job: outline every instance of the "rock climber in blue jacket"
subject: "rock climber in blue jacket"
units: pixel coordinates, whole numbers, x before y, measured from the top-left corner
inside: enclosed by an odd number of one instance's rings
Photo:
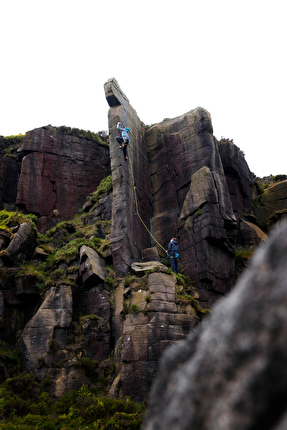
[[[127,149],[126,149],[130,142],[129,135],[129,131],[130,131],[128,127],[122,128],[120,126],[120,122],[118,122],[117,127],[118,131],[119,129],[121,133],[121,137],[117,137],[116,139],[120,146],[124,151],[124,155],[126,160],[128,159],[127,153]]]
[[[179,254],[179,247],[176,238],[172,238],[169,243],[167,252],[170,258],[171,266],[172,271],[177,273],[178,275],[178,265],[177,261]]]

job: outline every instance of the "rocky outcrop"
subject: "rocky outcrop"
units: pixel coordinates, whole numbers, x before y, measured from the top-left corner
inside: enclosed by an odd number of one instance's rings
[[[83,246],[80,251],[78,282],[83,282],[82,287],[62,283],[47,290],[43,299],[27,323],[18,342],[21,353],[23,369],[35,374],[42,380],[50,379],[49,392],[57,398],[63,395],[68,389],[77,389],[84,383],[91,383],[91,377],[97,379],[97,372],[103,376],[108,361],[111,367],[110,355],[114,355],[115,365],[110,390],[110,396],[130,397],[134,400],[143,401],[147,398],[150,387],[156,373],[159,358],[167,346],[173,344],[187,335],[196,325],[201,318],[191,296],[181,296],[182,286],[178,285],[176,277],[168,272],[166,267],[157,261],[153,263],[140,263],[133,265],[136,275],[132,277],[130,285],[125,286],[125,282],[120,282],[113,292],[105,282],[106,276],[105,263],[96,252],[87,246]],[[81,365],[85,366],[85,362],[81,362],[82,357],[91,360],[89,364],[94,366],[94,375],[87,375]],[[4,312],[5,307],[0,295],[0,311]],[[25,279],[18,285],[23,287]]]
[[[161,360],[160,367],[149,398],[149,408],[143,430],[173,429],[186,430],[191,428],[202,429],[246,429],[255,428],[282,429],[286,427],[286,404],[285,400],[287,375],[286,370],[287,349],[286,345],[287,273],[286,257],[287,253],[287,223],[283,227],[275,230],[267,243],[262,246],[253,259],[251,264],[232,292],[215,306],[211,316],[206,318],[187,338],[165,352]]]
[[[184,337],[194,328],[198,321],[196,310],[186,301],[176,301],[176,295],[178,289],[176,277],[166,273],[156,272],[148,275],[146,284],[135,284],[125,290],[123,284],[115,294],[114,318],[114,325],[119,335],[116,339],[116,350],[115,354],[117,366],[120,372],[119,385],[123,396],[128,396],[139,401],[146,399],[152,382],[157,370],[159,358],[167,346],[173,344]]]
[[[238,220],[243,217],[249,217],[254,221],[255,219],[253,211],[253,178],[244,156],[238,147],[231,141],[227,139],[223,139],[218,142],[219,151],[223,166],[234,214]]]
[[[259,245],[266,237],[265,233],[258,227],[256,218],[254,214],[254,202],[253,193],[254,181],[253,176],[249,169],[248,165],[242,152],[233,142],[227,139],[222,139],[218,142],[218,146],[223,166],[234,214],[237,220],[237,237],[236,242],[238,246],[247,247],[254,247]]]
[[[19,342],[24,370],[35,373],[41,380],[50,380],[49,392],[57,398],[70,389],[78,389],[83,383],[99,385],[105,380],[110,395],[142,401],[148,397],[150,386],[158,370],[158,360],[168,346],[177,343],[172,356],[178,351],[182,354],[179,362],[166,358],[172,381],[177,381],[177,370],[182,365],[184,369],[191,350],[199,348],[194,368],[204,382],[201,393],[200,383],[195,376],[194,387],[199,387],[200,405],[204,403],[204,388],[207,393],[220,393],[215,375],[209,384],[204,372],[215,372],[217,364],[222,375],[228,354],[225,344],[241,346],[242,338],[252,343],[244,331],[236,331],[241,320],[260,325],[264,314],[273,317],[269,312],[267,299],[258,313],[252,303],[252,296],[261,307],[261,297],[255,276],[253,289],[241,288],[245,312],[251,307],[253,315],[245,317],[241,307],[234,306],[237,297],[234,292],[226,302],[234,312],[221,308],[184,343],[178,342],[189,334],[213,304],[233,287],[235,275],[235,245],[255,247],[267,237],[258,226],[253,213],[252,192],[252,176],[240,150],[230,141],[217,142],[213,134],[210,113],[199,107],[177,117],[146,128],[114,78],[105,83],[106,98],[109,104],[110,147],[88,138],[82,138],[49,126],[27,133],[18,157],[23,157],[17,195],[17,205],[24,213],[28,211],[38,215],[37,227],[41,233],[60,220],[71,218],[83,203],[83,213],[70,221],[60,223],[36,241],[36,230],[17,213],[20,227],[6,224],[0,233],[0,338],[15,345],[17,334],[22,333]],[[180,246],[179,268],[185,276],[175,276],[166,266],[166,248],[172,236],[177,236]],[[129,160],[125,160],[116,140],[118,122],[130,128],[131,144],[128,149]],[[112,172],[113,189],[110,193],[111,178],[94,193],[101,179]],[[258,273],[261,280],[272,285],[272,276],[264,278],[267,264]],[[214,353],[216,360],[210,368],[207,361]],[[261,331],[254,343],[260,350]],[[284,210],[278,208],[275,215],[283,218]],[[224,338],[216,331],[223,326]],[[185,381],[185,374],[179,373],[179,379]],[[236,379],[240,391],[244,389]],[[202,331],[204,340],[198,340]],[[208,417],[209,409],[202,411]]]
[[[101,362],[109,357],[111,353],[111,340],[112,336],[110,322],[111,318],[110,295],[107,286],[94,282],[94,286],[89,285],[89,289],[84,292],[74,286],[62,284],[57,287],[52,287],[46,292],[43,302],[35,314],[26,325],[18,342],[21,353],[23,369],[35,374],[42,380],[49,378],[51,382],[49,388],[50,393],[57,398],[61,396],[71,389],[78,389],[85,383],[91,383],[91,377],[87,377],[79,361],[83,355],[89,359]],[[80,323],[78,328],[75,327],[74,319],[78,319]],[[97,373],[95,368],[93,377],[97,379]]]
[[[224,195],[223,187],[217,174],[212,174],[208,167],[203,167],[192,176],[189,190],[184,203],[179,219],[179,227],[181,250],[185,251],[182,259],[185,264],[187,274],[194,280],[199,288],[199,292],[201,300],[206,301],[209,307],[213,301],[218,298],[218,294],[222,294],[228,291],[234,282],[235,270],[233,252],[234,254],[235,241],[236,223],[232,213],[231,207],[225,206],[220,196]],[[217,185],[214,178],[217,177]]]
[[[36,231],[28,223],[24,222],[20,224],[20,225],[17,231],[13,237],[5,251],[0,258],[8,259],[12,262],[16,259],[15,263],[23,263],[30,258],[33,254],[35,250],[36,246]]]
[[[257,199],[256,204],[254,208],[254,212],[258,222],[262,227],[268,231],[275,225],[279,226],[278,225],[287,218],[287,180],[283,180],[285,181],[278,182],[268,187]]]
[[[68,332],[72,321],[72,296],[71,287],[66,285],[61,285],[59,288],[53,287],[49,289],[40,308],[33,318],[27,324],[19,341],[22,353],[25,370],[34,372],[39,366],[39,359],[47,359],[49,351],[57,350],[52,344],[58,345],[62,350],[66,350],[69,336]]]
[[[53,127],[47,126],[27,132],[24,138],[21,152],[24,156],[22,162],[16,201],[16,205],[21,209],[39,216],[37,227],[42,232],[54,225],[57,221],[71,219],[83,205],[88,194],[95,190],[102,179],[110,174],[109,147],[92,140],[82,138],[60,131]]]

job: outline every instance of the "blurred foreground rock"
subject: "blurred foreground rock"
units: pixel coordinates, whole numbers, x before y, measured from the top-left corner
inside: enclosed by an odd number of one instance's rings
[[[217,303],[211,316],[206,318],[185,340],[166,350],[161,360],[158,373],[150,394],[148,412],[143,430],[230,429],[271,429],[282,430],[287,428],[287,406],[286,402],[287,384],[287,223],[280,228],[274,231],[266,244],[262,245],[254,257],[250,266],[231,293]]]

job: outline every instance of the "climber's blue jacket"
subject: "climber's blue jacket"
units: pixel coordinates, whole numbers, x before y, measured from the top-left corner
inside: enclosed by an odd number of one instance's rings
[[[176,240],[174,240],[170,242],[168,246],[168,253],[171,257],[175,257],[178,256],[179,249],[178,244]]]
[[[118,128],[121,132],[121,137],[124,138],[128,139],[129,141],[129,129],[128,127],[122,128],[120,127],[120,123],[117,124],[117,130]]]

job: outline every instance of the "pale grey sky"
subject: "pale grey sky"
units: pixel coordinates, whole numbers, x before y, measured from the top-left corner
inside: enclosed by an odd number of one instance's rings
[[[200,105],[211,113],[215,137],[230,137],[244,153],[250,168],[257,176],[287,174],[286,161],[286,137],[285,132],[287,87],[286,83],[287,67],[285,58],[287,29],[285,21],[285,0],[243,0],[172,0],[120,1],[108,0],[0,0],[1,27],[0,134],[5,136],[22,133],[49,124],[56,126],[64,125],[93,131],[106,130],[108,109],[103,87],[108,78],[115,77],[143,122],[149,124],[180,115]]]

